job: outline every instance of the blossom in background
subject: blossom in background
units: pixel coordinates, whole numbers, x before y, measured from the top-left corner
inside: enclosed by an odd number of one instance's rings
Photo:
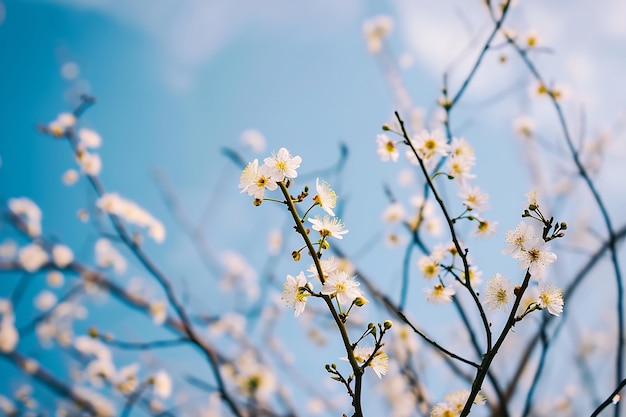
[[[166,232],[163,224],[144,209],[132,201],[126,199],[115,193],[105,193],[96,201],[96,206],[103,211],[109,214],[114,215],[132,224],[148,229],[148,235],[158,243],[164,242]]]
[[[27,232],[32,238],[40,235],[42,227],[41,228],[42,213],[39,207],[31,200],[25,197],[20,198],[10,198],[8,201],[8,207],[14,214],[23,220],[26,226]]]
[[[0,410],[6,414],[8,416],[16,416],[18,415],[17,408],[16,408],[14,403],[8,398],[2,395],[0,395]]]
[[[549,313],[558,317],[563,310],[564,301],[562,295],[562,290],[558,288],[551,283],[547,284],[547,285],[540,287],[539,291],[538,304],[542,309],[547,309]]]
[[[99,155],[94,153],[90,153],[86,151],[80,151],[77,156],[77,161],[82,171],[88,175],[93,176],[99,175],[102,169],[102,163],[101,159]]]
[[[403,205],[399,202],[394,202],[388,206],[383,212],[382,217],[383,221],[387,223],[396,223],[402,221],[405,217],[405,211]]]
[[[528,269],[531,275],[536,278],[541,278],[547,265],[557,260],[557,255],[547,250],[551,247],[546,245],[542,238],[535,238],[526,244],[523,250],[520,250],[516,255],[512,256],[518,260],[522,269]]]
[[[63,174],[62,179],[63,183],[68,186],[72,185],[76,183],[79,177],[79,173],[74,169],[69,169]]]
[[[507,278],[497,272],[486,284],[485,295],[485,306],[491,311],[502,309],[505,313],[508,309],[508,304],[513,297],[513,287]]]
[[[275,256],[279,254],[282,248],[283,244],[283,235],[281,231],[275,229],[270,231],[268,235],[267,242],[267,247],[269,255]]]
[[[381,350],[378,350],[372,359],[368,366],[371,367],[379,379],[388,372],[389,365],[389,359],[387,354]],[[363,364],[369,359],[374,351],[374,347],[365,347],[357,346],[353,351],[355,358],[358,363]],[[346,357],[339,358],[343,360],[347,360],[349,359]]]
[[[164,399],[168,398],[171,394],[172,390],[172,382],[171,378],[168,373],[164,370],[160,370],[152,376],[152,381],[154,388],[154,393],[158,396]]]
[[[59,287],[63,286],[65,280],[63,274],[58,271],[50,271],[46,276],[46,281],[49,287]]]
[[[155,302],[151,302],[149,306],[149,311],[152,317],[154,325],[162,325],[166,321],[167,317],[167,306],[165,302],[161,301],[157,301]]]
[[[514,120],[513,125],[514,130],[521,138],[528,139],[534,137],[534,133],[536,128],[536,124],[534,120],[530,116],[522,115]]]
[[[18,260],[21,266],[28,272],[34,272],[47,263],[49,259],[48,253],[38,244],[33,243],[28,245],[21,248],[18,253]]]
[[[64,268],[68,265],[73,261],[74,257],[72,250],[68,247],[64,245],[56,244],[52,249],[52,258],[55,264],[60,268]]]
[[[470,282],[473,287],[475,287],[481,284],[482,282],[482,278],[483,272],[476,266],[470,266],[469,269]],[[461,271],[461,278],[464,282],[465,280],[465,271]]]
[[[458,138],[454,137],[450,144],[450,157],[460,157],[470,162],[474,165],[476,159],[474,150],[467,140],[464,138]]]
[[[254,152],[259,153],[265,149],[266,145],[266,140],[263,134],[259,130],[253,129],[248,129],[241,133],[240,138],[240,142],[244,145],[250,147]]]
[[[100,238],[94,245],[96,263],[99,267],[106,268],[113,267],[116,274],[121,275],[126,271],[127,266],[126,259],[116,250],[108,239]]]
[[[4,242],[0,243],[0,258],[8,259],[12,258],[16,255],[18,248],[17,244],[13,241],[7,238]]]
[[[459,414],[456,414],[454,409],[451,405],[446,402],[441,402],[434,405],[430,413],[430,417],[455,417]]]
[[[447,143],[445,136],[441,130],[436,129],[430,132],[424,129],[414,137],[412,143],[420,158],[427,160],[433,159],[435,155],[440,154],[438,155],[444,156],[448,154],[450,150],[450,147]]]
[[[459,196],[468,210],[475,210],[479,212],[482,212],[488,208],[488,201],[489,197],[488,194],[483,191],[478,187],[464,186],[460,192],[459,191]]]
[[[102,141],[100,135],[95,131],[91,129],[85,128],[80,128],[77,133],[79,141],[79,145],[83,148],[97,148],[101,146]]]
[[[448,168],[448,175],[452,176],[459,184],[464,185],[467,180],[472,179],[476,177],[476,175],[469,173],[474,164],[472,159],[467,158],[462,156],[457,156],[453,155],[447,160]]]
[[[42,290],[34,299],[34,304],[36,308],[42,311],[46,311],[54,307],[57,303],[57,296],[49,290]]]
[[[531,29],[526,33],[525,38],[525,42],[527,47],[530,48],[534,48],[540,45],[540,38],[537,31],[535,29]]]
[[[84,355],[92,356],[99,360],[111,362],[112,358],[112,354],[108,346],[105,345],[100,341],[89,336],[79,336],[74,339],[74,348]]]
[[[278,381],[276,376],[272,370],[263,364],[259,363],[256,352],[250,350],[246,350],[236,358],[235,362],[229,362],[222,366],[222,372],[226,381],[234,384],[242,394],[263,401],[267,400],[278,389]]]
[[[455,290],[453,286],[449,286],[445,287],[439,283],[430,288],[426,288],[425,291],[427,294],[427,301],[434,304],[445,304],[452,301],[452,297],[455,295]]]
[[[49,131],[54,135],[58,137],[65,135],[66,130],[74,127],[76,123],[76,117],[71,113],[60,113],[55,120],[49,123],[48,126]]]
[[[140,364],[134,363],[121,368],[112,376],[111,380],[112,384],[120,393],[125,394],[129,394],[133,392],[137,387],[139,383],[138,379],[139,365]]]
[[[103,395],[93,390],[80,386],[74,386],[72,389],[72,395],[89,404],[98,417],[112,417],[118,415],[115,405],[112,401]]]
[[[337,199],[336,193],[334,191],[326,181],[319,182],[319,177],[316,181],[316,187],[317,195],[314,196],[313,199],[328,215],[333,216],[335,215],[332,209],[335,208]]]
[[[419,269],[422,273],[425,279],[429,280],[437,276],[440,270],[439,261],[436,257],[430,256],[423,256],[418,260],[417,265]]]
[[[380,157],[382,162],[387,162],[390,160],[394,162],[398,161],[399,153],[396,144],[388,135],[384,134],[378,134],[376,139],[377,145],[377,152]]]
[[[15,326],[15,318],[13,308],[11,301],[0,298],[0,351],[7,353],[13,352],[19,340],[19,333]]]
[[[274,181],[278,182],[282,181],[286,178],[297,178],[297,173],[296,169],[299,168],[303,158],[299,156],[292,157],[289,151],[285,148],[280,148],[279,152],[264,160],[264,165],[268,167],[270,176]]]
[[[469,397],[470,391],[463,389],[455,391],[448,394],[444,397],[444,401],[436,404],[431,411],[430,417],[455,417],[460,415]],[[479,392],[474,399],[473,403],[477,405],[483,405],[485,402],[485,397]]]
[[[306,306],[306,299],[310,294],[305,290],[300,289],[308,285],[303,271],[301,272],[295,277],[287,274],[287,281],[283,286],[283,294],[281,298],[286,304],[288,308],[294,308],[294,315],[297,317],[303,312]]]
[[[332,271],[324,283],[321,292],[323,294],[331,296],[335,296],[340,304],[345,305],[351,304],[357,297],[363,296],[363,293],[358,288],[360,283],[355,280],[355,277],[343,271]]]
[[[313,229],[319,232],[319,233],[323,238],[328,237],[334,237],[338,239],[343,239],[343,235],[350,231],[344,229],[345,225],[338,218],[334,217],[332,218],[326,215],[322,218],[318,215],[313,218],[310,218],[309,221],[312,225]]]
[[[276,181],[271,178],[271,174],[269,169],[266,165],[259,167],[258,164],[258,160],[256,159],[247,165],[241,174],[239,188],[242,188],[241,193],[247,192],[249,195],[254,196],[255,199],[262,199],[266,188],[273,192],[277,187]]]
[[[464,389],[454,391],[448,394],[444,397],[444,401],[446,401],[456,413],[455,415],[460,415],[470,395],[470,391]],[[478,393],[473,402],[474,404],[481,405],[485,403],[485,397],[480,393]]]
[[[493,237],[497,232],[498,222],[494,221],[490,221],[485,219],[478,219],[478,223],[476,229],[472,231],[472,235],[478,238],[486,238]]]
[[[363,30],[363,34],[365,38],[368,51],[373,54],[377,54],[382,50],[383,40],[391,31],[393,27],[393,21],[390,16],[383,15],[379,15],[364,21],[362,28]]]
[[[260,295],[260,291],[257,272],[254,268],[242,255],[235,251],[226,250],[220,253],[220,262],[224,271],[220,283],[220,287],[225,290],[234,291],[241,291],[251,300],[256,300]]]

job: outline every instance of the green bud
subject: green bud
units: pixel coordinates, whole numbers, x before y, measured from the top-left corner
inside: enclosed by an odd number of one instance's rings
[[[387,124],[383,124],[382,129],[384,131],[389,131],[391,130],[389,126]]]
[[[393,324],[391,320],[388,320],[384,321],[383,325],[386,330],[389,330],[392,326]]]
[[[293,260],[297,262],[300,261],[301,257],[301,253],[298,251],[293,251],[291,255],[292,255]]]
[[[95,338],[97,338],[99,334],[98,330],[94,327],[89,327],[88,329],[88,333],[90,337]]]
[[[560,227],[563,230],[567,230],[567,223],[565,222],[561,222]]]
[[[358,307],[361,307],[369,302],[365,297],[358,297],[354,300],[354,304]]]
[[[321,243],[320,248],[324,250],[328,250],[330,248],[330,244],[325,240],[324,239]]]

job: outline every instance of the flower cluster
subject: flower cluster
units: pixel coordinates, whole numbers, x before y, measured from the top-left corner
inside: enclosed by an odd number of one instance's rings
[[[437,129],[430,131],[423,129],[411,138],[402,133],[393,130],[386,124],[382,129],[399,134],[404,139],[396,142],[385,134],[378,134],[377,139],[377,152],[383,162],[390,161],[397,162],[399,157],[398,145],[403,143],[407,145],[406,158],[411,164],[419,166],[421,161],[426,169],[430,170],[439,165],[441,158],[446,158],[448,172],[438,172],[433,175],[444,174],[450,179],[455,180],[459,188],[458,195],[466,210],[454,220],[463,218],[475,221],[477,226],[472,235],[479,237],[491,237],[496,233],[497,223],[483,219],[482,214],[488,207],[489,195],[478,187],[469,185],[469,181],[477,176],[470,171],[476,163],[475,152],[466,139],[453,137],[447,140],[445,135],[441,130]]]
[[[243,171],[240,177],[240,183],[241,193],[246,192],[257,200],[263,200],[265,189],[272,191],[277,188],[277,183],[289,179],[297,178],[297,173],[296,169],[300,167],[302,160],[300,156],[292,156],[286,148],[281,148],[278,152],[265,159],[263,165],[259,166],[257,159],[249,163]]]
[[[522,311],[518,312],[520,318],[534,310],[541,309],[547,309],[549,313],[557,316],[562,312],[564,303],[562,295],[562,290],[551,283],[543,282],[547,266],[557,260],[557,255],[549,251],[550,246],[546,243],[556,238],[563,237],[567,227],[564,222],[553,226],[553,219],[547,220],[540,211],[536,191],[525,194],[528,200],[528,209],[524,211],[523,217],[537,220],[531,223],[523,221],[518,224],[515,229],[506,232],[505,239],[508,246],[502,252],[510,255],[519,262],[521,268],[526,269],[533,279],[539,282],[539,291],[524,303],[522,303]],[[488,283],[486,299],[487,305],[491,310],[501,309],[507,311],[508,303],[512,296],[512,289],[508,280],[497,273]]]

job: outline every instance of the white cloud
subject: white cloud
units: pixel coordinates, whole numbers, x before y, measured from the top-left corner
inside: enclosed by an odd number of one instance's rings
[[[168,63],[162,70],[170,87],[181,91],[192,87],[197,70],[221,50],[227,46],[243,31],[253,26],[265,29],[281,31],[308,24],[319,28],[320,31],[331,31],[340,26],[351,22],[357,18],[360,8],[357,0],[345,0],[338,2],[327,0],[311,2],[288,0],[269,0],[261,2],[250,0],[48,0],[74,7],[99,11],[147,33],[162,47],[166,53]]]

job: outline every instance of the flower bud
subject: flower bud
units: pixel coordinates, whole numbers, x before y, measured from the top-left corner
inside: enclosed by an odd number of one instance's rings
[[[563,230],[567,230],[567,223],[565,222],[561,222],[560,224],[560,228]]]
[[[294,261],[297,262],[301,259],[301,253],[298,251],[293,251],[292,254],[291,254]]]
[[[324,250],[328,250],[330,248],[330,244],[325,240],[324,239],[321,243],[320,248]]]
[[[95,338],[97,338],[99,333],[98,334],[98,330],[94,327],[89,327],[88,329],[88,333],[90,337]]]
[[[389,330],[392,326],[393,324],[391,320],[385,320],[383,324],[384,328],[387,330]]]
[[[358,307],[361,307],[369,302],[366,298],[361,296],[362,297],[358,297],[354,300],[354,304]]]
[[[391,130],[389,126],[387,125],[389,124],[383,124],[382,126],[382,130],[385,131],[389,131]]]
[[[258,206],[257,207],[261,205],[262,203],[262,199],[255,198],[253,202],[254,206]]]
[[[514,287],[514,295],[517,296],[518,296],[521,289],[519,285]]]

